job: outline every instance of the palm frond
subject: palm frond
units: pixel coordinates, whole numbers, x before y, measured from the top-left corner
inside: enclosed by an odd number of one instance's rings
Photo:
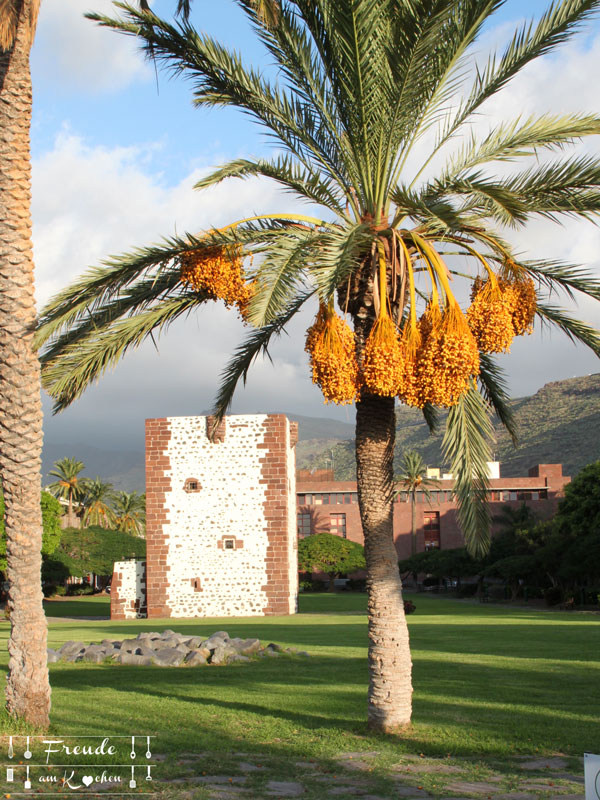
[[[287,324],[309,298],[314,294],[314,290],[304,292],[294,299],[278,317],[262,328],[251,332],[247,339],[238,347],[223,373],[220,387],[215,401],[214,414],[220,420],[228,410],[240,379],[245,383],[249,369],[256,358],[262,353],[269,356],[268,347],[272,337],[281,335]]]
[[[446,123],[441,130],[436,144],[426,162],[428,164],[438,151],[485,102],[508,84],[517,73],[533,60],[550,52],[564,42],[580,28],[587,19],[596,14],[600,6],[600,0],[562,0],[558,2],[552,2],[534,27],[532,22],[525,23],[514,33],[500,58],[495,52],[491,55],[483,68],[478,68],[469,94],[456,111],[448,114]],[[424,169],[423,165],[418,174]]]
[[[550,260],[518,260],[518,264],[528,271],[531,275],[535,277],[552,292],[560,289],[565,292],[570,299],[575,300],[574,291],[580,292],[600,301],[600,279],[591,271],[580,266],[561,261]]]
[[[537,315],[543,323],[551,323],[553,327],[560,329],[573,343],[580,343],[591,349],[594,354],[600,357],[600,332],[587,324],[568,315],[563,309],[545,304],[538,303],[537,308]]]
[[[489,485],[488,474],[488,463],[491,459],[490,442],[494,436],[486,404],[474,385],[469,389],[460,399],[458,404],[449,409],[442,449],[454,477],[454,492],[457,502],[457,515],[469,553],[474,556],[484,555],[489,548],[490,538],[490,518],[486,498]]]
[[[89,385],[103,374],[107,368],[116,365],[125,352],[138,346],[156,331],[160,332],[177,318],[187,313],[205,299],[190,295],[177,298],[168,298],[145,311],[110,324],[83,339],[67,345],[52,361],[47,361],[42,368],[42,384],[55,401],[53,409],[54,413],[63,410],[82,394]]]
[[[518,428],[517,421],[512,408],[505,375],[503,371],[491,355],[480,353],[480,368],[479,381],[484,399],[494,411],[509,434],[514,446],[518,446]]]
[[[336,185],[331,180],[325,179],[318,173],[304,169],[288,156],[280,156],[276,160],[270,161],[262,159],[255,160],[243,159],[237,159],[229,162],[203,178],[195,184],[195,189],[203,189],[217,184],[229,178],[245,178],[255,176],[263,176],[273,179],[285,187],[295,195],[328,208],[340,216],[345,216],[342,197]]]

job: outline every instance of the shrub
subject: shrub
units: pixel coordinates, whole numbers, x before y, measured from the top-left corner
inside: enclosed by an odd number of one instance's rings
[[[404,613],[407,615],[415,612],[416,608],[415,604],[410,601],[406,600],[404,602]]]
[[[563,592],[561,588],[557,586],[553,586],[555,587],[550,587],[545,590],[544,595],[545,601],[547,606],[551,607],[556,605],[562,602],[563,598]]]

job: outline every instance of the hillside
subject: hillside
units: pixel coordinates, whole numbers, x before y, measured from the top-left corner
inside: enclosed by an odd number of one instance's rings
[[[549,383],[532,396],[513,400],[519,431],[519,443],[516,449],[501,425],[495,420],[496,444],[494,451],[495,458],[501,462],[501,474],[507,477],[527,474],[527,469],[537,463],[562,463],[565,475],[575,475],[585,464],[600,459],[600,373],[587,376]],[[438,435],[430,436],[420,411],[401,406],[397,411],[397,436],[395,461],[398,466],[402,452],[411,449],[418,451],[429,466],[442,465],[441,444],[443,433],[443,418]],[[355,476],[353,439],[333,446],[336,478],[349,479]],[[313,441],[310,455],[298,454],[298,466],[306,468],[324,467],[331,459],[331,442],[324,443],[319,453],[317,443]]]
[[[532,396],[513,400],[520,431],[520,443],[516,450],[501,425],[495,424],[497,440],[494,457],[501,462],[501,474],[508,477],[526,474],[529,467],[537,463],[562,463],[566,475],[574,475],[586,464],[600,458],[600,374],[549,383]],[[296,450],[298,468],[330,467],[333,456],[336,478],[341,479],[353,478],[355,473],[353,435],[355,425],[333,419],[309,417],[288,413],[289,418],[299,423],[299,440]],[[65,445],[55,442],[45,442],[43,463],[44,483],[49,481],[47,474],[55,461],[66,456],[76,457],[87,466],[83,474],[91,477],[99,476],[113,483],[116,489],[144,491],[144,453],[140,451],[108,451],[85,443]],[[396,462],[398,466],[403,451],[410,449],[419,451],[428,465],[435,466],[442,465],[440,446],[443,432],[443,418],[438,435],[430,436],[421,413],[415,409],[400,406],[397,410]]]

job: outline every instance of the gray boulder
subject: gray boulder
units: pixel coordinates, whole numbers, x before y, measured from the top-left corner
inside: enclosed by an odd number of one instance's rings
[[[160,666],[178,666],[183,662],[185,654],[174,648],[165,648],[155,652],[155,653],[152,659],[154,663]]]
[[[103,663],[106,657],[106,651],[102,648],[97,647],[93,647],[87,648],[83,654],[82,659],[84,661],[98,664]]]
[[[207,664],[207,658],[199,650],[195,650],[188,653],[184,660],[185,664],[189,666],[201,666]]]
[[[236,654],[229,656],[228,663],[233,663],[237,662],[240,663],[245,662],[249,662],[252,660],[248,657],[243,655]]]
[[[194,636],[184,640],[183,643],[191,649],[195,649],[199,648],[204,640],[204,638],[200,636]]]
[[[47,659],[48,663],[55,663],[59,661],[60,659],[60,654],[56,651],[51,648],[47,648]]]
[[[121,653],[116,658],[117,663],[120,663],[124,665],[131,665],[148,666],[152,665],[153,661],[152,657],[146,656],[137,655],[130,653]]]
[[[235,645],[237,652],[241,655],[248,656],[258,652],[260,648],[260,640],[255,638],[249,638],[247,639],[241,640],[239,645]]]
[[[62,658],[68,659],[68,657],[72,655],[76,655],[83,652],[86,648],[86,646],[83,642],[70,640],[62,645],[58,652],[59,652]]]

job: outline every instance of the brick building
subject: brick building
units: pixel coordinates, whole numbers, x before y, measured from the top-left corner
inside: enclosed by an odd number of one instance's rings
[[[178,417],[146,420],[146,560],[115,563],[111,593],[111,618],[162,617],[246,616],[295,613],[297,600],[297,551],[295,480],[295,448],[298,426],[282,415],[233,415],[225,417],[216,429],[210,417]]]
[[[297,522],[299,537],[322,532],[330,532],[360,543],[364,542],[358,504],[356,481],[334,481],[331,472],[323,471],[312,475],[306,471],[298,472],[297,493]],[[541,520],[550,517],[555,512],[565,485],[571,480],[562,474],[562,464],[540,464],[530,469],[527,477],[500,478],[498,462],[491,462],[489,498],[492,518],[504,504],[517,508],[525,501]],[[450,549],[464,546],[464,540],[456,518],[456,503],[452,496],[453,479],[430,469],[430,476],[439,480],[439,485],[430,489],[431,500],[422,492],[417,492],[417,552],[432,548]],[[409,558],[411,552],[411,503],[407,501],[406,492],[400,491],[394,503],[394,538],[399,559]]]

